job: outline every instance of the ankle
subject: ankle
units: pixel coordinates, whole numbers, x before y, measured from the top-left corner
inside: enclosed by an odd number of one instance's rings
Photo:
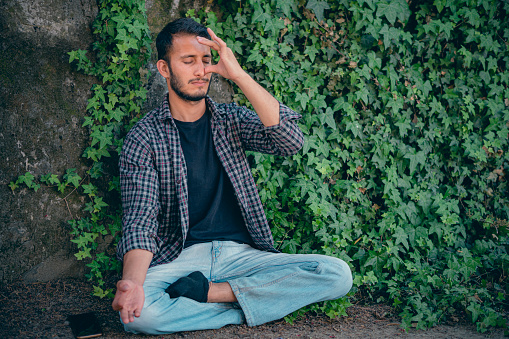
[[[209,282],[209,289],[208,293],[207,302],[211,303],[228,302],[236,302],[237,299],[230,286],[228,282],[217,283]]]

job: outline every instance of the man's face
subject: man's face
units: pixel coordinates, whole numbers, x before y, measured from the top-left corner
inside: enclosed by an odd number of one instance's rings
[[[194,35],[178,35],[173,37],[173,43],[169,54],[169,58],[170,86],[177,96],[186,101],[199,101],[203,99],[207,96],[210,85],[210,78],[211,74],[205,74],[205,67],[211,65],[211,55],[210,48],[199,43]]]

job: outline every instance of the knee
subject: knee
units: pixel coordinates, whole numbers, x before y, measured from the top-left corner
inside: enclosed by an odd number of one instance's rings
[[[338,258],[329,257],[329,261],[327,265],[326,271],[330,277],[331,282],[330,287],[330,300],[338,299],[344,296],[349,292],[352,287],[353,283],[352,274],[351,270],[348,264],[344,261]]]
[[[125,331],[137,334],[158,334],[155,332],[156,325],[152,320],[156,318],[149,315],[150,311],[144,308],[141,313],[140,317],[135,317],[133,322],[128,323],[124,325]]]
[[[145,305],[141,312],[140,317],[135,317],[134,321],[124,325],[125,331],[137,334],[152,334],[150,335],[158,334],[162,334],[159,330],[159,320],[158,315],[160,310],[152,305],[148,307]]]

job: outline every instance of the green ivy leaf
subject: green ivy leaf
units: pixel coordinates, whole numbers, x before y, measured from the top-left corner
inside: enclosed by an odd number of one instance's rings
[[[385,16],[388,21],[389,21],[391,25],[394,25],[397,19],[400,19],[404,24],[410,16],[410,10],[408,5],[405,0],[392,0],[387,3],[378,3],[378,8],[376,13],[377,17]]]
[[[90,126],[93,125],[94,121],[94,118],[90,117],[85,117],[85,121],[82,125],[82,127]]]
[[[111,112],[110,117],[115,120],[119,122],[121,122],[125,114],[120,107],[117,107],[116,109]]]
[[[314,47],[316,46],[312,45],[310,46],[306,46],[305,51],[304,50],[305,55],[308,55],[312,63],[315,61],[315,56],[320,52]]]
[[[86,258],[90,258],[92,257],[90,253],[91,249],[92,248],[83,248],[85,249],[81,250],[77,253],[75,255],[77,259],[78,260],[82,260]]]
[[[8,185],[11,189],[12,191],[16,190],[19,186],[14,182],[10,182],[10,184]]]
[[[266,22],[265,26],[265,30],[271,31],[273,35],[276,36],[278,35],[280,30],[285,28],[285,25],[282,19],[280,18],[272,18]]]
[[[363,104],[367,104],[369,103],[368,99],[369,93],[368,89],[366,87],[362,86],[355,94],[356,96],[356,100],[361,100],[365,103]]]
[[[137,20],[135,20],[132,25],[127,25],[129,32],[133,33],[136,37],[137,39],[141,39],[142,35],[146,28],[146,25],[142,24]]]
[[[395,245],[401,244],[408,250],[409,250],[408,237],[407,233],[405,231],[402,227],[397,227],[393,236],[394,236],[395,240]]]
[[[404,157],[410,160],[410,174],[412,175],[415,171],[418,164],[425,165],[426,161],[426,156],[424,152],[420,151],[416,152],[414,149],[412,152],[408,152]]]
[[[388,47],[398,42],[401,32],[399,29],[385,25],[384,25],[380,31],[380,34],[382,34],[384,38],[383,40],[384,46]]]
[[[95,185],[91,184],[83,184],[82,187],[84,190],[84,194],[86,194],[90,197],[91,197],[95,196],[97,192],[97,188]]]
[[[75,243],[78,247],[79,248],[86,248],[88,244],[88,238],[83,236],[79,236],[79,237],[75,239],[71,239],[71,242]]]
[[[112,17],[112,20],[116,22],[117,24],[116,28],[119,33],[123,28],[129,24],[129,22],[125,14],[121,13],[117,15]],[[125,33],[125,30],[124,31]]]
[[[288,19],[292,17],[292,13],[297,12],[297,6],[295,1],[291,0],[278,0],[276,3],[276,7],[282,10],[282,11]]]
[[[103,201],[102,197],[95,197],[94,200],[94,213],[99,212],[103,207],[107,207],[108,205],[107,203],[103,202]]]
[[[315,0],[309,0],[306,6],[306,8],[314,12],[319,23],[320,22],[324,20],[324,10],[329,9],[331,9],[330,8],[329,4],[325,1]]]
[[[256,4],[252,19],[252,22],[255,23],[259,22],[263,25],[272,20],[272,18],[270,14],[270,11],[266,12],[267,8],[268,7],[262,8],[262,6],[258,4]]]
[[[32,188],[33,184],[33,180],[36,178],[29,172],[26,172],[24,175],[19,177],[17,181],[17,183],[24,183],[28,188]]]
[[[336,130],[337,126],[336,127],[336,122],[334,118],[334,111],[329,107],[327,107],[325,113],[322,114],[320,118],[321,123],[324,124],[325,124],[331,128],[331,129]]]
[[[130,38],[127,34],[126,30],[124,29],[119,29],[116,38],[116,40],[118,40],[122,42],[125,42],[129,40]]]
[[[67,185],[71,183],[76,187],[78,187],[80,182],[81,178],[75,171],[77,169],[68,169],[63,177],[65,181],[66,186]]]
[[[305,110],[308,102],[309,102],[309,97],[307,93],[303,92],[302,93],[298,92],[297,94],[296,92],[296,98],[295,100],[300,103],[301,106],[303,110]]]

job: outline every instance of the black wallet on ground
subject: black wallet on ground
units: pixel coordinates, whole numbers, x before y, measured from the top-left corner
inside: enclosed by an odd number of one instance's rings
[[[102,335],[102,330],[98,320],[94,312],[89,312],[87,313],[72,315],[68,316],[68,320],[71,328],[74,335],[77,339],[85,339],[98,337]]]

